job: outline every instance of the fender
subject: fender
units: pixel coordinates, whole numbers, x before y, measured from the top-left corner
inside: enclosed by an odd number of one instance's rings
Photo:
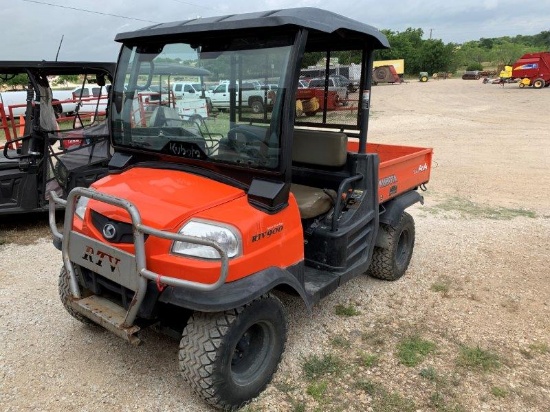
[[[271,267],[236,281],[228,283],[213,291],[205,292],[168,286],[162,293],[158,301],[197,311],[208,312],[218,312],[233,309],[241,306],[274,289],[282,288],[288,290],[289,287],[300,295],[309,310],[311,310],[313,303],[312,297],[308,295],[299,279],[303,277],[303,261],[286,269],[275,267]]]
[[[419,202],[423,204],[425,199],[419,193],[414,190],[411,190],[403,194],[380,205],[380,222],[392,226],[396,226],[404,210],[414,204]]]

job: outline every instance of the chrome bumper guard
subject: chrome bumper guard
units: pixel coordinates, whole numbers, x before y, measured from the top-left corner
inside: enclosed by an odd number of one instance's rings
[[[49,224],[55,241],[61,242],[63,263],[68,273],[70,289],[73,298],[71,305],[74,309],[132,343],[139,344],[139,339],[133,335],[140,329],[133,325],[140,307],[145,297],[147,286],[147,280],[171,286],[187,288],[199,291],[211,291],[220,287],[225,283],[228,273],[228,256],[218,243],[210,240],[155,229],[142,224],[139,211],[131,202],[87,188],[78,187],[71,190],[66,200],[61,199],[54,192],[50,192],[49,211]],[[127,311],[119,316],[106,315],[112,311],[112,303],[107,304],[110,309],[102,308],[98,302],[101,298],[95,297],[93,305],[83,301],[90,298],[82,299],[76,273],[71,258],[71,244],[81,244],[86,237],[73,231],[73,222],[77,197],[86,197],[125,209],[129,214],[132,221],[134,240],[134,256],[106,244],[101,244],[102,252],[106,251],[113,256],[119,256],[132,263],[125,268],[131,267],[135,273],[126,273],[124,277],[138,279],[130,284],[135,284],[135,294]],[[218,251],[221,258],[220,275],[215,283],[205,284],[166,276],[147,270],[144,240],[144,234],[174,241],[178,241],[196,244],[213,248]],[[62,233],[58,230],[55,213],[57,205],[65,207],[65,215]]]

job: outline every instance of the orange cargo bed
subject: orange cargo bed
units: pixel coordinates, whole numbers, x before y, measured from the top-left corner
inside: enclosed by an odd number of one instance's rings
[[[382,203],[398,195],[428,182],[430,177],[432,163],[431,165],[433,149],[429,148],[424,148],[373,143],[367,143],[367,153],[377,153],[380,159],[379,176],[379,202]],[[348,144],[348,151],[353,152],[358,152],[359,141],[350,141]]]

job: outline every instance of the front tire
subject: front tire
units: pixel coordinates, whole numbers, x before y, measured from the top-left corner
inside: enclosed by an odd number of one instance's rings
[[[389,225],[381,224],[379,229],[384,231],[387,237],[386,247],[375,247],[374,250],[371,264],[369,268],[368,274],[373,277],[384,280],[394,281],[402,277],[406,271],[410,262],[414,248],[415,236],[415,227],[413,217],[409,214],[403,211],[399,223],[394,227]]]
[[[72,317],[85,324],[90,325],[95,325],[94,322],[73,309],[70,304],[71,299],[72,299],[70,290],[69,281],[69,276],[67,271],[65,267],[62,267],[59,277],[58,282],[58,290],[61,302],[66,310]]]
[[[275,296],[267,294],[242,307],[219,313],[195,312],[184,329],[179,349],[179,363],[181,372],[184,378],[202,398],[214,406],[226,410],[236,410],[258,395],[271,380],[277,368],[285,346],[287,329],[285,312],[282,303]]]

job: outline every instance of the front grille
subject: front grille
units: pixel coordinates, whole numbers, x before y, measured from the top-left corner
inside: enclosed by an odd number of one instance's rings
[[[125,243],[130,244],[134,243],[133,230],[132,224],[124,222],[113,220],[97,212],[92,210],[91,215],[92,224],[102,235],[105,240],[112,243]],[[107,238],[104,233],[104,227],[109,224],[112,225],[114,236],[110,238]],[[145,235],[145,240],[146,240],[148,235]]]

